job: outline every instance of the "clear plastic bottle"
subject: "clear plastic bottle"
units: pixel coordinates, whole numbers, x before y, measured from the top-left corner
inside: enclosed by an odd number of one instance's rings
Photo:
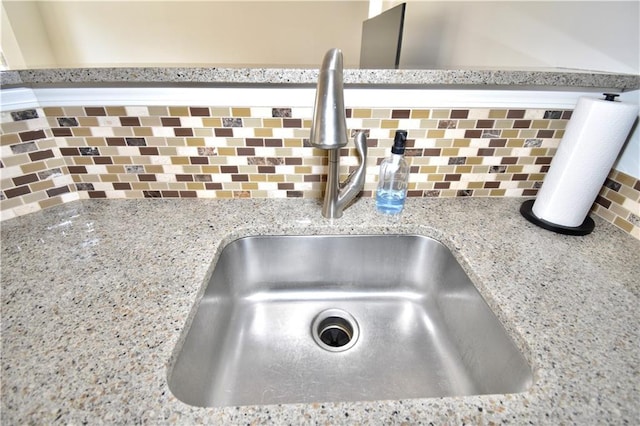
[[[402,212],[405,203],[409,173],[410,169],[404,157],[405,147],[407,132],[399,129],[395,134],[393,146],[391,150],[391,156],[384,159],[380,165],[379,181],[376,193],[376,207],[379,212],[390,215],[398,215]]]

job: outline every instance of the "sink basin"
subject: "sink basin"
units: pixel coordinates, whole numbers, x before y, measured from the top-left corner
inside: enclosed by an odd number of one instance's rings
[[[224,247],[210,279],[171,371],[168,383],[173,394],[185,403],[196,406],[220,406],[375,400],[514,393],[526,391],[532,382],[531,368],[450,251],[436,240],[416,235],[338,236],[258,236],[239,239]]]

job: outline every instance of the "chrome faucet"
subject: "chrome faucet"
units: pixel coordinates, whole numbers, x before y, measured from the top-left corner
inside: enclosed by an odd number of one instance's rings
[[[339,172],[340,148],[346,146],[348,142],[344,100],[343,77],[343,58],[341,50],[333,48],[325,54],[318,78],[312,126],[310,133],[310,144],[317,148],[328,150],[328,164],[329,168],[322,211],[322,215],[327,218],[341,218],[344,209],[359,193],[364,187],[366,172],[367,144],[365,132],[358,132],[354,138],[354,142],[360,161],[360,165],[347,179],[344,183],[340,184],[339,179]]]

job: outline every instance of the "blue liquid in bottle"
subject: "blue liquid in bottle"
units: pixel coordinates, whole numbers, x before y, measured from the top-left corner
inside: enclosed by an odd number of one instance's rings
[[[401,213],[404,207],[405,199],[405,191],[399,190],[378,189],[376,195],[376,206],[378,211],[384,214],[392,215],[396,215]]]
[[[399,215],[403,210],[407,192],[409,169],[408,165],[404,158],[405,145],[407,132],[398,130],[394,139],[394,144],[391,150],[391,156],[383,160],[380,166],[379,180],[376,195],[376,207],[378,212],[389,215]]]

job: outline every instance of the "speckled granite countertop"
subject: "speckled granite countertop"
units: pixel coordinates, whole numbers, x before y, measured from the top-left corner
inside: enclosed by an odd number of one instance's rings
[[[638,311],[640,292],[640,242],[596,217],[596,231],[585,237],[561,236],[532,226],[517,212],[522,199],[411,199],[399,225],[376,215],[372,199],[361,199],[333,224],[322,218],[317,200],[120,200],[75,202],[2,222],[2,370],[2,424],[100,423],[109,424],[149,424],[367,423],[528,424],[610,424],[637,423],[640,415],[640,317]],[[166,383],[175,345],[202,291],[213,260],[224,243],[247,234],[300,234],[329,233],[416,233],[438,238],[454,252],[534,368],[535,382],[531,389],[521,394],[348,403],[237,407],[222,409],[204,409],[187,406],[173,397]]]
[[[40,87],[115,85],[237,85],[268,84],[303,85],[311,86],[317,83],[318,69],[300,68],[170,68],[156,67],[141,68],[131,67],[113,68],[41,69],[8,71],[0,72],[0,84],[4,87]],[[513,86],[519,88],[559,87],[564,88],[586,88],[620,90],[632,90],[640,88],[640,76],[636,75],[565,69],[524,70],[392,70],[344,69],[344,84],[349,85],[420,87],[478,87],[483,88]]]

